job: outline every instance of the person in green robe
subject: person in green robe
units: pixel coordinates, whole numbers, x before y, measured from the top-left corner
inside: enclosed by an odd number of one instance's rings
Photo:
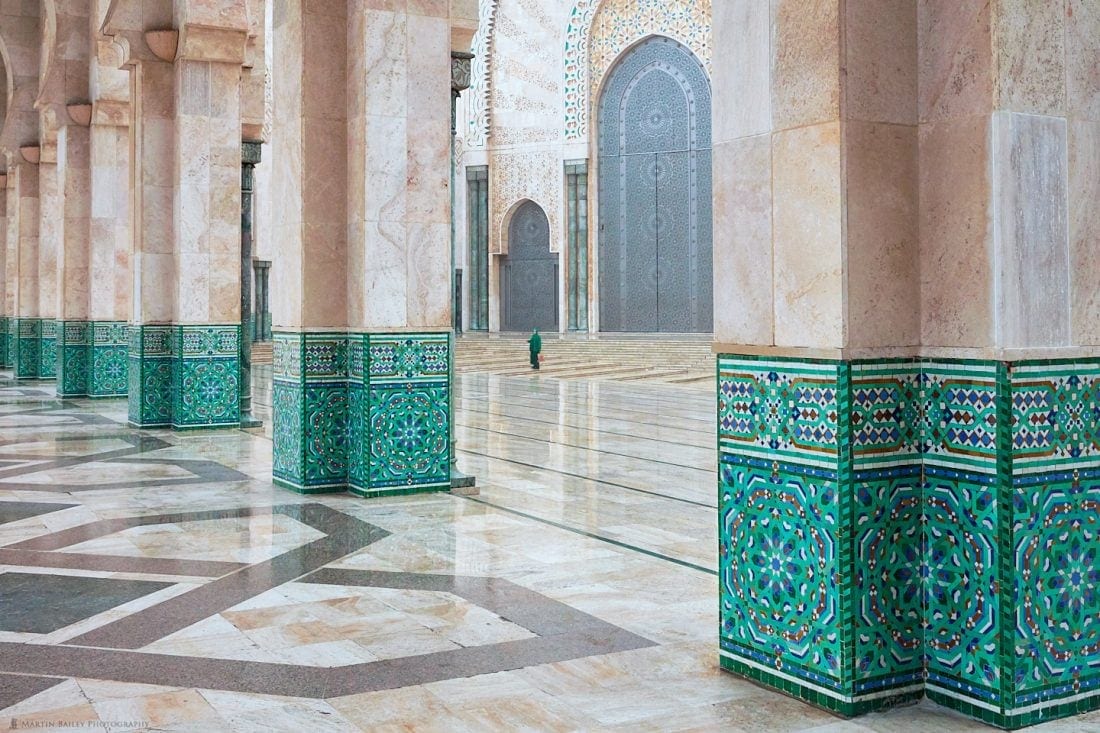
[[[532,369],[536,370],[540,370],[539,357],[542,347],[542,340],[537,328],[535,329],[529,340],[530,362]]]

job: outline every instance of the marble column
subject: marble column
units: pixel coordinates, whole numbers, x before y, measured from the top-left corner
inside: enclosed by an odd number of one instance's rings
[[[130,41],[131,90],[135,220],[134,317],[130,332],[129,379],[129,420],[135,427],[169,426],[177,430],[239,426],[240,350],[240,207],[241,71],[247,28],[243,6],[220,13],[201,3],[176,3],[180,32],[151,31],[144,35],[145,46],[136,50]]]
[[[1100,534],[1080,530],[1100,523],[1100,449],[1093,417],[1100,408],[1100,360],[1084,322],[1098,286],[1091,209],[1083,204],[1098,159],[1089,150],[1094,91],[1085,62],[1097,31],[1095,13],[1027,2],[885,3],[874,0],[760,3],[739,0],[715,7],[715,46],[732,49],[730,58],[715,67],[715,298],[719,360],[721,665],[848,716],[924,695],[995,725],[1014,728],[1100,705],[1100,601],[1090,559],[1100,552]],[[1068,154],[1067,120],[1080,115],[1077,156]],[[1074,168],[1086,194],[1075,202],[1066,187]]]
[[[54,298],[57,322],[56,341],[57,395],[75,397],[88,395],[89,367],[90,248],[91,169],[89,129],[85,126],[70,123],[60,129],[58,137],[58,180],[62,231],[56,271],[58,288]]]
[[[39,308],[39,262],[38,245],[39,223],[39,166],[25,161],[12,164],[9,160],[8,227],[9,254],[14,253],[11,248],[14,243],[15,285],[15,310],[11,334],[13,371],[16,379],[37,379],[39,375],[42,326]]]
[[[38,289],[39,300],[38,311],[40,333],[38,378],[42,380],[55,380],[57,372],[57,334],[58,260],[62,247],[63,228],[62,201],[58,174],[56,141],[41,147],[41,160],[38,167],[39,184]]]
[[[246,141],[242,145],[241,194],[241,249],[240,262],[241,274],[240,303],[241,311],[240,410],[242,427],[259,427],[263,424],[251,415],[251,375],[252,365],[251,352],[253,340],[253,251],[255,166],[260,163],[262,146],[259,142]]]
[[[275,375],[274,396],[274,476],[278,484],[303,492],[349,490],[364,497],[450,489],[449,447],[451,334],[449,165],[451,30],[448,3],[380,8],[359,3],[334,3],[277,14],[274,36],[276,123],[273,132],[276,197],[284,204],[276,223],[277,253],[274,262]]]
[[[101,98],[97,100],[89,134],[90,148],[91,206],[88,230],[90,253],[88,266],[90,282],[94,284],[89,293],[88,354],[87,395],[92,398],[115,398],[128,396],[129,380],[127,324],[131,317],[135,273],[131,266],[131,239],[129,177],[130,148],[128,103],[120,104]]]
[[[2,285],[0,289],[0,369],[7,369],[11,368],[8,350],[9,328],[12,311],[9,299],[9,294],[12,289],[12,281],[7,265],[8,260],[7,231],[7,174],[0,174],[0,281]]]

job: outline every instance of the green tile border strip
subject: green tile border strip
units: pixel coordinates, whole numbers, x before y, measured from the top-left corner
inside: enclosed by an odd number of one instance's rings
[[[841,619],[834,632],[840,643],[841,679],[828,681],[816,667],[802,668],[780,649],[787,643],[776,636],[754,653],[723,640],[722,667],[850,717],[923,695],[996,726],[1016,728],[1100,708],[1100,630],[1090,633],[1086,619],[1100,616],[1099,586],[1096,564],[1084,565],[1087,594],[1072,601],[1073,589],[1037,574],[1056,572],[1062,558],[1092,558],[1100,547],[1100,533],[1069,532],[1071,526],[1100,526],[1100,358],[1005,363],[968,360],[864,360],[848,362],[720,355],[718,361],[720,487],[726,486],[728,465],[757,465],[757,474],[770,468],[777,487],[816,481],[823,488],[835,477],[840,520],[835,531],[837,572],[845,578],[836,589]],[[865,649],[875,649],[874,638],[859,631],[857,577],[888,571],[886,567],[860,568],[866,548],[856,552],[857,531],[882,545],[894,524],[876,528],[868,510],[893,522],[912,520],[896,506],[866,505],[885,496],[911,503],[918,486],[922,519],[935,498],[947,524],[921,522],[920,551],[928,552],[936,532],[960,537],[943,546],[964,585],[944,596],[942,638],[923,632],[925,641],[958,637],[943,649],[950,665],[936,668],[930,646],[923,653],[924,669],[867,676]],[[806,401],[806,386],[815,376],[836,369],[836,440],[829,433],[827,383]],[[1050,606],[1018,621],[1017,614],[1029,589],[1041,587],[1045,596],[1026,602]],[[720,581],[724,589],[730,560],[720,511]],[[834,446],[836,462],[816,448],[807,451],[806,436]],[[949,631],[959,615],[976,622],[965,634]],[[872,486],[894,487],[893,480],[902,481],[888,494],[867,493]],[[900,570],[912,583],[918,570],[911,562]],[[966,606],[957,608],[951,598],[963,598]],[[1068,635],[1080,626],[1085,637]]]
[[[28,379],[35,380],[39,379],[41,363],[40,358],[40,352],[42,329],[42,318],[18,318],[13,321],[14,344],[13,355],[14,378],[19,379]]]

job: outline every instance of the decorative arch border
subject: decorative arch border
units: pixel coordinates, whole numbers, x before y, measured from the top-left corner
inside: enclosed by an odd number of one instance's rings
[[[647,36],[664,35],[682,43],[697,55],[710,76],[712,56],[711,36],[712,14],[712,0],[576,0],[565,34],[563,78],[564,124],[566,142],[584,141],[588,139],[592,103],[605,75],[623,51]]]
[[[490,103],[492,58],[495,22],[498,5],[498,0],[479,0],[479,25],[472,41],[471,51],[474,55],[471,67],[471,86],[467,93],[468,99],[466,110],[466,149],[475,148],[484,148],[488,143],[491,121]]]

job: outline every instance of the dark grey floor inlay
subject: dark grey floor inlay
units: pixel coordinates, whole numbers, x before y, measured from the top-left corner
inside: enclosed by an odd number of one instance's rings
[[[0,525],[61,510],[78,506],[73,504],[29,502],[5,502],[0,502]]]
[[[98,578],[32,573],[6,572],[0,575],[0,630],[27,633],[47,634],[128,602],[170,586],[170,583],[106,578]]]
[[[5,674],[0,674],[0,710],[7,709],[13,705],[59,684],[64,680],[59,678]]]

